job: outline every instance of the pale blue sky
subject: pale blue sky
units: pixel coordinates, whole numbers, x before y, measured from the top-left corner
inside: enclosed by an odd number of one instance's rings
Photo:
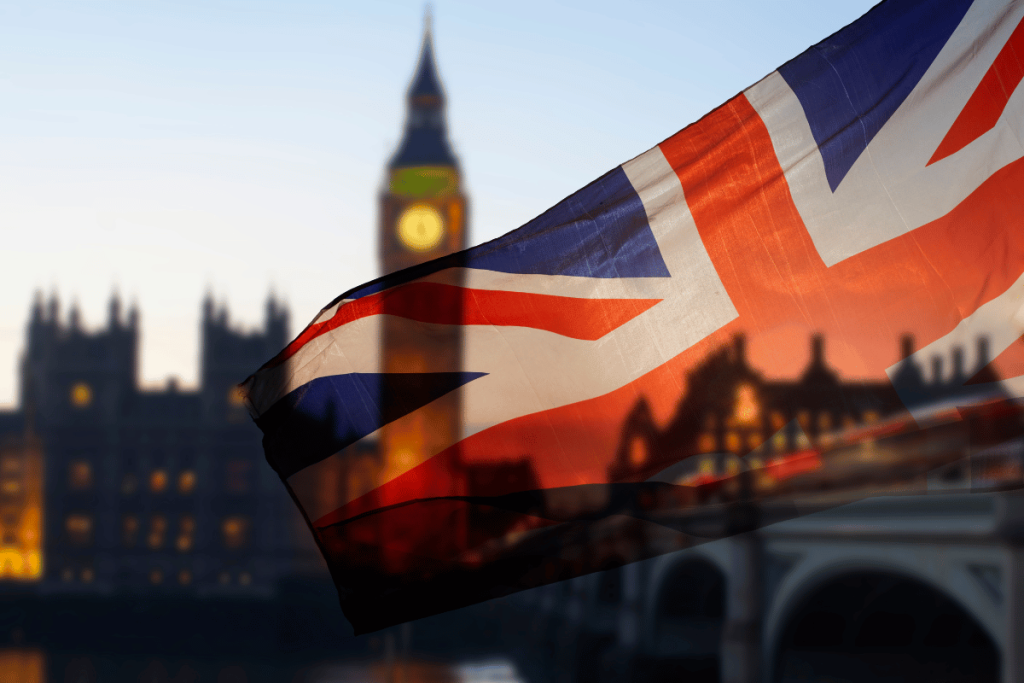
[[[0,230],[3,236],[0,278],[0,406],[16,402],[16,367],[24,346],[24,327],[34,290],[59,291],[65,316],[71,300],[78,300],[88,329],[103,325],[108,298],[115,288],[142,308],[141,374],[146,385],[160,384],[173,374],[189,385],[197,380],[199,303],[206,289],[230,306],[232,318],[247,328],[259,324],[263,300],[273,287],[292,307],[294,334],[324,305],[343,290],[376,276],[376,202],[384,165],[400,136],[406,87],[415,65],[422,31],[423,2],[272,0],[0,2]],[[448,95],[450,132],[470,195],[471,241],[475,244],[513,229],[602,173],[651,147],[867,10],[874,3],[862,0],[613,2],[522,1],[501,4],[448,0],[433,3],[436,56]]]

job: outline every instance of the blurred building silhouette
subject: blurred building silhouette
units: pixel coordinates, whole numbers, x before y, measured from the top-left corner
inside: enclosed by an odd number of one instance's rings
[[[671,418],[662,429],[656,425],[649,405],[643,397],[635,404],[626,421],[610,476],[612,481],[643,480],[694,454],[728,453],[764,459],[776,454],[805,448],[838,431],[875,422],[910,407],[955,397],[968,404],[973,394],[992,390],[986,384],[999,380],[989,366],[988,339],[978,338],[975,368],[967,370],[962,349],[953,349],[951,373],[943,373],[943,358],[934,357],[929,373],[914,358],[913,338],[905,335],[900,341],[901,360],[891,381],[844,380],[827,362],[824,337],[817,335],[811,338],[810,362],[798,379],[771,380],[749,365],[745,354],[746,338],[739,334],[730,347],[719,349],[686,376],[687,392],[681,397]],[[703,466],[719,466],[709,460]]]
[[[263,329],[247,333],[231,327],[227,311],[208,298],[202,303],[200,387],[183,391],[173,379],[160,391],[142,390],[138,382],[139,313],[134,307],[124,314],[118,297],[111,298],[106,327],[92,332],[84,330],[76,307],[62,320],[57,299],[35,301],[31,311],[20,379],[21,410],[0,416],[0,576],[34,582],[44,592],[97,593],[167,591],[200,594],[229,593],[271,594],[279,577],[294,571],[297,516],[277,477],[263,462],[258,431],[253,428],[235,385],[287,343],[288,311],[272,297],[267,300]]]

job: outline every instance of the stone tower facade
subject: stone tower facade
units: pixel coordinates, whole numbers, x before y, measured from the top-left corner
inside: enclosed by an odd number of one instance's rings
[[[461,172],[449,142],[445,114],[445,98],[434,60],[433,42],[428,18],[417,69],[407,95],[407,115],[402,142],[389,162],[380,201],[379,250],[381,269],[384,274],[400,270],[465,249],[467,237],[467,200],[463,191]],[[457,439],[461,431],[461,406],[457,391],[437,399],[406,420],[393,422],[384,428],[378,445],[384,474],[403,471],[429,457]],[[398,373],[424,376],[461,371],[462,341],[459,325],[433,325],[428,335],[410,333],[410,321],[392,316],[382,316],[382,373],[386,376]],[[383,382],[381,398],[384,405],[399,402],[406,382]],[[460,319],[461,298],[447,296],[450,320]],[[450,269],[441,284],[462,286],[461,277]],[[424,291],[422,307],[440,305],[434,291]]]

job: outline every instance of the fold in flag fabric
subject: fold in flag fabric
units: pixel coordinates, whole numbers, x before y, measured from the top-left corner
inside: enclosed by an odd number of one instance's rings
[[[267,457],[303,512],[333,575],[345,614],[359,633],[670,551],[866,496],[1019,487],[1024,428],[1017,400],[1024,396],[1024,91],[1024,3],[1002,0],[888,0],[683,130],[595,181],[524,226],[486,244],[380,278],[336,298],[290,345],[242,384],[251,413],[263,432]],[[382,320],[408,344],[429,343],[459,328],[462,364],[445,372],[384,373],[381,358]],[[385,428],[413,432],[452,396],[461,407],[461,433],[412,457],[379,452],[378,437]]]

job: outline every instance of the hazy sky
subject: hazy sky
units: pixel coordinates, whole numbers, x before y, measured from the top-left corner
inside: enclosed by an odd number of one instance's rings
[[[261,323],[262,304],[271,288],[291,306],[293,335],[339,292],[376,276],[376,204],[385,162],[400,139],[405,94],[420,46],[424,5],[419,1],[269,0],[0,2],[0,292],[0,406],[17,401],[16,374],[33,292],[59,292],[65,317],[73,300],[79,303],[87,329],[101,327],[112,291],[138,303],[142,314],[141,376],[146,386],[160,384],[173,374],[189,385],[197,381],[199,302],[207,289],[229,306],[234,322],[248,329]],[[447,0],[433,3],[436,57],[448,97],[449,127],[470,195],[470,243],[484,241],[515,228],[607,170],[655,145],[870,8],[871,0],[763,0],[647,2],[542,2],[490,3]]]

